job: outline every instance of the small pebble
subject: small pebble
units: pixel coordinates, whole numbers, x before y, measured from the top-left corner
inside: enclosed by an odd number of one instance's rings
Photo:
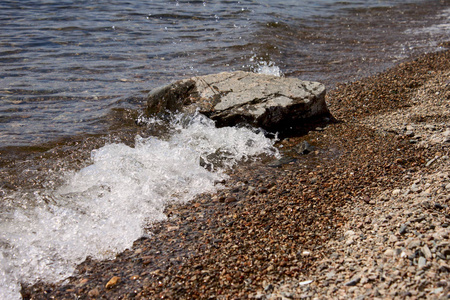
[[[88,296],[91,298],[96,298],[100,296],[100,292],[99,292],[98,288],[94,288],[92,289],[88,292]]]
[[[121,280],[121,278],[117,276],[112,277],[110,280],[109,280],[105,286],[108,289],[115,287]]]
[[[346,286],[355,286],[360,282],[361,278],[359,275],[355,275],[351,280],[344,284]]]
[[[399,232],[402,236],[403,235],[407,233],[407,226],[404,224],[402,224],[399,230]]]
[[[424,255],[426,259],[430,259],[432,258],[432,254],[428,246],[425,244],[422,248],[422,250],[421,248],[422,252]]]
[[[389,257],[393,257],[395,253],[393,249],[387,249],[384,253],[384,255]]]
[[[423,268],[426,264],[426,259],[423,257],[419,257],[418,263],[418,267],[421,268]]]

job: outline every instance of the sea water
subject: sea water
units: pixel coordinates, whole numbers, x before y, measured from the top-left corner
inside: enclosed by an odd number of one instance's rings
[[[120,143],[108,144],[91,152],[92,164],[78,171],[62,175],[65,183],[52,189],[36,190],[31,194],[18,192],[6,196],[15,198],[20,203],[22,197],[32,198],[33,207],[21,207],[1,214],[0,225],[0,299],[20,299],[20,283],[32,284],[39,280],[48,281],[60,280],[72,274],[76,266],[87,258],[102,259],[112,258],[119,252],[131,246],[134,241],[145,234],[145,227],[152,223],[166,219],[163,212],[166,205],[173,202],[183,203],[192,199],[200,193],[213,192],[222,186],[218,183],[227,178],[226,171],[239,162],[250,160],[262,154],[276,156],[277,152],[273,146],[274,141],[265,137],[263,133],[248,129],[235,127],[215,128],[214,122],[201,115],[187,117],[178,115],[171,119],[169,136],[165,139],[158,137],[137,137],[133,147]],[[157,120],[147,120],[153,122],[161,122]]]
[[[133,241],[150,232],[145,229],[148,225],[165,219],[164,208],[170,202],[185,203],[200,193],[217,191],[230,168],[243,161],[257,159],[259,155],[279,155],[273,147],[274,141],[265,137],[262,132],[243,128],[215,128],[214,123],[201,115],[189,116],[175,115],[168,119],[139,119],[146,127],[165,127],[164,133],[131,136],[134,142],[110,137],[113,133],[128,132],[132,126],[116,115],[137,116],[145,105],[145,95],[149,89],[183,77],[224,71],[243,70],[279,76],[293,76],[309,80],[319,80],[330,86],[339,81],[353,80],[383,69],[413,54],[439,50],[438,42],[449,38],[449,1],[406,1],[394,0],[372,1],[169,1],[149,0],[132,2],[110,1],[47,1],[25,0],[0,2],[0,204],[0,299],[20,299],[21,284],[61,280],[74,272],[76,265],[87,258],[108,259],[132,245]],[[69,144],[59,138],[79,140],[108,140],[92,150],[81,142]],[[49,169],[44,158],[60,147],[66,151]],[[81,162],[73,163],[70,155],[85,151],[91,156]]]
[[[294,76],[302,79],[320,81],[330,87],[336,82],[352,80],[377,72],[411,55],[439,49],[438,42],[449,38],[448,1],[422,0],[342,1],[330,0],[316,1],[304,0],[178,1],[154,0],[132,1],[102,0],[56,1],[26,0],[20,1],[2,0],[0,7],[0,147],[37,145],[72,136],[103,132],[110,127],[110,109],[136,108],[136,102],[141,102],[148,90],[180,78],[236,70],[255,70],[263,64],[275,63],[286,76]]]

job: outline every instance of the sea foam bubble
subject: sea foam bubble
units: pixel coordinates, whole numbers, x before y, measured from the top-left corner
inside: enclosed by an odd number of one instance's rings
[[[0,231],[0,298],[5,299],[20,299],[20,283],[31,284],[41,281],[54,282],[72,275],[77,265],[89,257],[96,259],[109,259],[132,245],[134,241],[145,234],[145,227],[150,223],[166,219],[163,212],[166,204],[173,201],[187,202],[200,193],[216,191],[220,187],[215,183],[227,178],[225,171],[241,161],[251,159],[259,154],[278,155],[271,140],[253,130],[235,127],[215,128],[214,122],[200,115],[190,118],[176,116],[172,118],[170,133],[167,138],[155,137],[142,138],[137,136],[134,148],[121,143],[109,144],[92,152],[92,164],[76,172],[65,174],[64,184],[51,190],[38,190],[31,193],[16,193],[14,197],[34,197],[36,203],[31,208],[19,207],[1,216]]]

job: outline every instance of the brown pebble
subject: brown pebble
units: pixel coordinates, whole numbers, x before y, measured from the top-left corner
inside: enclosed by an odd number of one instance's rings
[[[111,278],[108,282],[105,287],[108,289],[112,288],[118,284],[120,282],[121,278],[117,276],[115,276]]]
[[[98,289],[99,288],[95,288],[93,289],[88,292],[88,296],[91,298],[95,298],[99,297],[100,293]]]
[[[161,274],[161,270],[160,269],[156,269],[158,270],[155,270],[149,273],[152,275],[160,275]]]
[[[268,193],[268,189],[266,188],[261,188],[257,191],[261,194],[263,194]]]
[[[228,197],[225,199],[225,203],[232,203],[237,201],[238,200],[234,197]]]
[[[85,278],[81,280],[79,284],[79,286],[82,286],[86,284],[89,280]]]

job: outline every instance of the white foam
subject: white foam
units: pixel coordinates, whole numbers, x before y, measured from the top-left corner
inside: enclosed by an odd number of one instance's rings
[[[258,59],[255,55],[250,58],[250,62],[252,62],[252,63],[256,61],[256,65],[254,68],[254,72],[260,74],[271,75],[280,77],[284,75],[283,74],[280,68],[272,61],[268,62],[262,59]]]
[[[3,253],[0,253],[0,299],[8,299],[12,300],[17,299],[21,299],[20,290],[20,286],[18,282],[10,270],[9,261],[4,258]]]
[[[440,19],[437,24],[436,24],[426,27],[406,30],[406,33],[411,34],[429,34],[434,36],[435,35],[448,34],[448,33],[450,29],[450,9],[446,9],[442,11],[437,15],[437,19]]]
[[[110,144],[92,152],[92,164],[76,173],[66,175],[65,185],[52,190],[38,190],[31,194],[17,194],[13,197],[34,197],[36,205],[32,208],[17,208],[7,215],[2,215],[0,227],[0,299],[20,299],[20,283],[34,283],[39,280],[48,281],[57,281],[72,275],[76,266],[88,257],[99,259],[113,258],[115,254],[131,246],[134,241],[143,235],[145,226],[150,222],[157,222],[166,218],[163,212],[165,206],[169,201],[187,202],[199,193],[216,191],[219,187],[214,183],[226,178],[224,171],[239,162],[260,154],[276,154],[272,141],[264,137],[263,133],[256,133],[246,128],[215,128],[213,121],[199,115],[189,120],[178,115],[172,122],[173,132],[166,140],[154,137],[146,138],[137,137],[134,148],[121,144]],[[221,161],[222,168],[209,171],[200,165],[201,161],[208,164],[214,163]]]

